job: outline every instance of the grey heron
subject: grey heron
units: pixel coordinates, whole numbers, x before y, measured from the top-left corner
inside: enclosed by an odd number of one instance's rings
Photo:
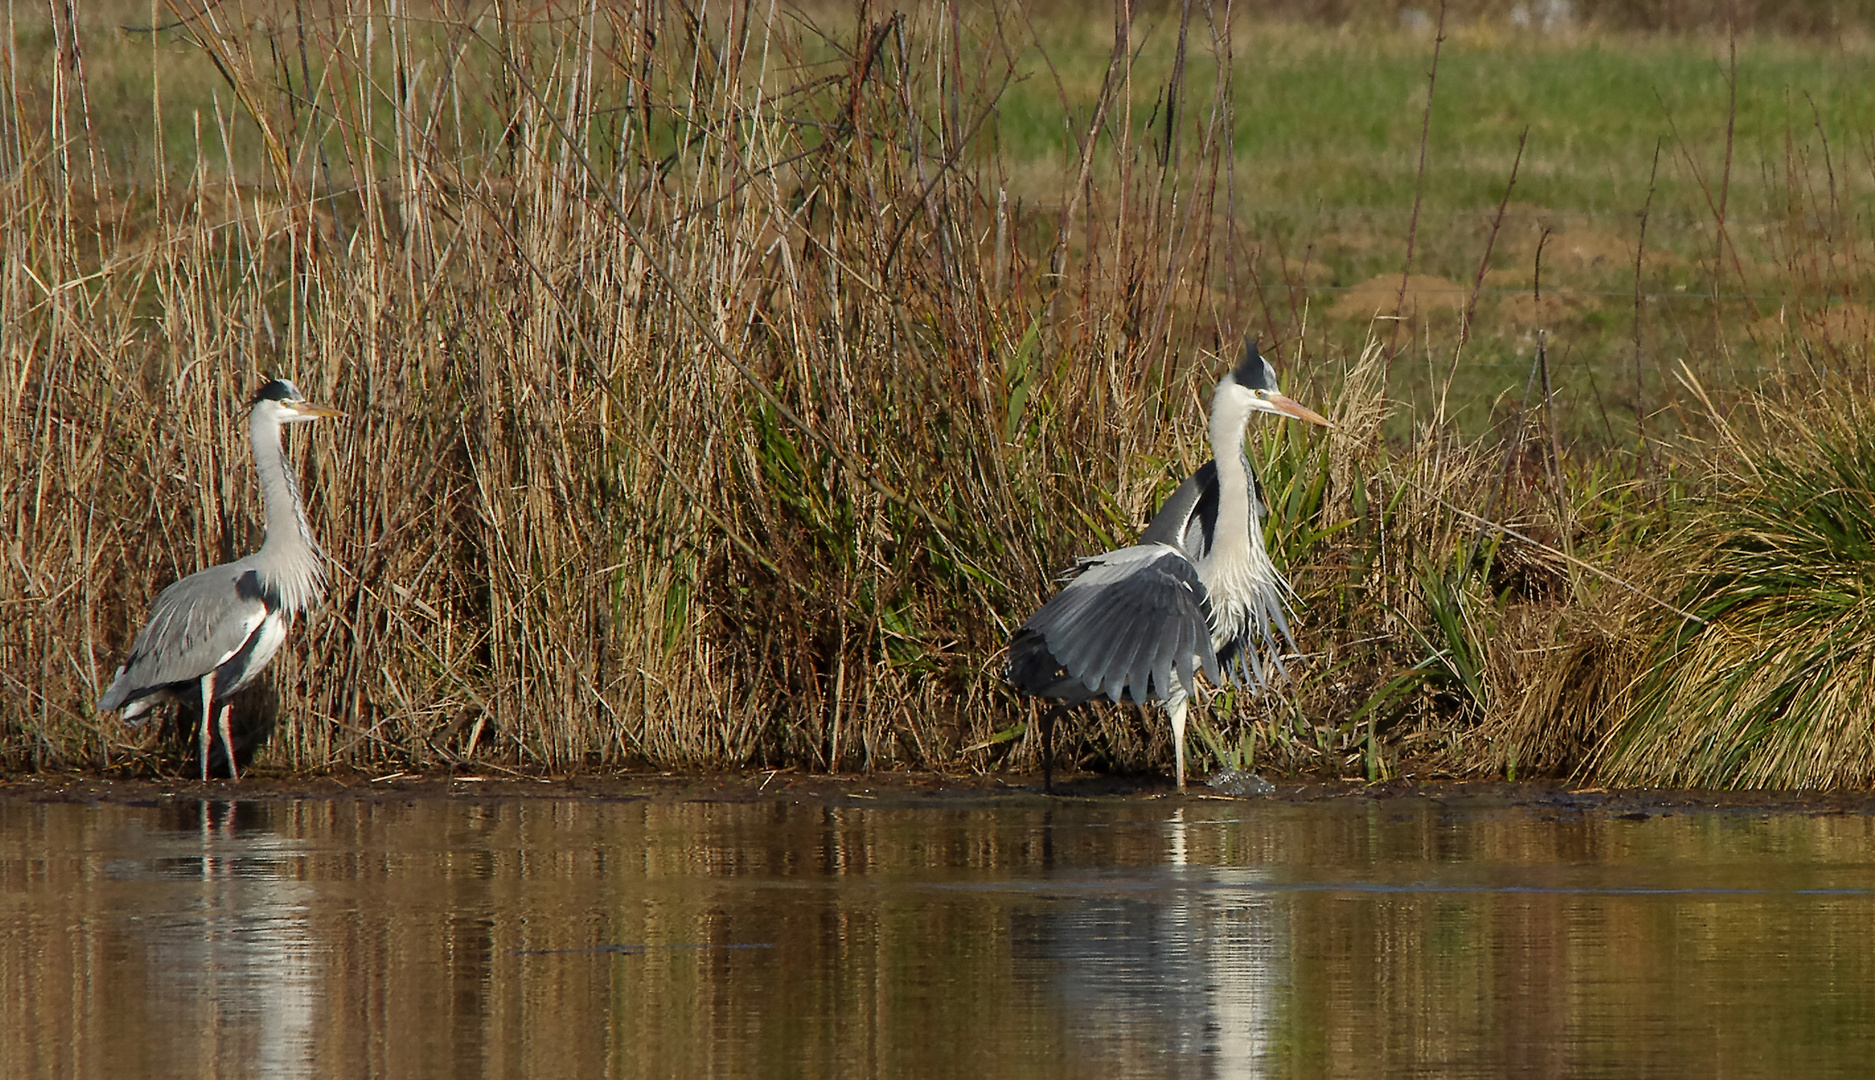
[[[97,706],[99,713],[119,712],[130,723],[158,704],[199,692],[201,707],[198,741],[202,779],[208,779],[212,720],[219,702],[218,727],[231,778],[239,779],[230,725],[230,696],[256,678],[279,649],[294,617],[318,602],[324,591],[324,571],[296,479],[283,457],[282,426],[344,415],[336,410],[309,404],[291,382],[278,379],[267,382],[250,402],[249,434],[265,507],[265,539],[259,551],[238,560],[199,571],[170,584],[157,597],[148,620]]]
[[[1264,515],[1256,479],[1243,447],[1250,414],[1262,411],[1332,428],[1328,420],[1278,391],[1274,369],[1250,339],[1237,366],[1220,379],[1214,394],[1208,428],[1213,458],[1181,484],[1150,521],[1136,545],[1077,560],[1060,591],[1023,623],[1011,640],[1004,677],[1020,691],[1057,702],[1040,720],[1045,787],[1051,788],[1050,733],[1055,716],[1103,694],[1114,701],[1163,702],[1172,727],[1178,788],[1185,788],[1185,732],[1188,703],[1196,693],[1195,674],[1200,668],[1211,682],[1259,687],[1271,677],[1260,654],[1280,673],[1282,643],[1294,648],[1286,606],[1292,591],[1266,551],[1259,519]]]

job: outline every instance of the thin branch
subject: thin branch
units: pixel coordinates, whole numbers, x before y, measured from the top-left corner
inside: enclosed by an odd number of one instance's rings
[[[1439,60],[1445,35],[1444,31],[1447,9],[1446,0],[1441,0],[1431,65],[1428,75],[1428,95],[1423,115],[1415,189],[1415,195],[1410,218],[1402,276],[1395,307],[1395,319],[1385,360],[1385,370],[1390,374],[1391,363],[1396,355],[1397,340],[1404,315],[1405,298],[1409,283],[1416,240],[1417,226],[1423,195],[1430,125]]]

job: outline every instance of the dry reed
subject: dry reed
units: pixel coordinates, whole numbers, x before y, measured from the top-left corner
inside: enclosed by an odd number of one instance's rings
[[[1182,141],[1114,193],[1092,189],[1085,165],[1100,153],[1131,163],[1136,147],[1087,138],[1080,183],[1062,204],[1104,203],[1090,221],[991,203],[994,168],[973,149],[1009,74],[1002,25],[956,21],[938,9],[865,18],[848,37],[826,38],[779,8],[599,8],[529,19],[500,6],[464,18],[437,11],[171,13],[226,81],[178,162],[144,188],[84,169],[84,83],[57,82],[49,127],[16,112],[5,186],[9,255],[0,285],[6,517],[19,524],[0,584],[9,607],[0,671],[27,706],[7,711],[3,753],[15,766],[147,765],[148,741],[88,706],[162,583],[258,543],[238,404],[262,374],[287,375],[352,418],[311,436],[303,459],[310,516],[332,560],[335,587],[271,674],[285,704],[269,760],[296,771],[347,763],[565,770],[595,764],[955,765],[1011,717],[994,672],[1009,613],[1032,601],[1085,535],[1125,535],[1176,474],[1160,464],[1196,424],[1194,388],[1216,367],[1215,300],[1204,291],[1228,124],[1218,105],[1177,118]],[[1104,98],[1130,109],[1123,50]]]
[[[1177,39],[1213,59],[1209,86],[1179,67],[1172,87],[1135,83],[1125,17],[1095,100],[1063,113],[1075,147],[1045,208],[1010,199],[994,137],[1026,29],[1010,9],[871,11],[822,32],[812,12],[730,5],[518,9],[260,7],[152,12],[221,81],[185,133],[164,119],[157,80],[146,168],[116,160],[94,135],[77,24],[57,23],[59,70],[43,102],[13,95],[0,112],[0,514],[11,527],[0,557],[0,760],[10,768],[171,768],[162,740],[94,714],[90,705],[162,584],[259,543],[240,404],[263,375],[286,375],[351,418],[293,441],[334,587],[268,675],[279,716],[262,766],[564,771],[617,765],[992,768],[1031,765],[1024,704],[996,677],[1005,636],[1074,554],[1129,541],[1161,495],[1201,461],[1203,394],[1253,317],[1215,283],[1234,279],[1232,33],[1189,8]],[[1214,746],[1241,762],[1379,779],[1403,771],[1572,771],[1627,709],[1631,624],[1569,560],[1620,538],[1676,480],[1573,482],[1544,395],[1504,414],[1499,444],[1460,441],[1439,416],[1390,446],[1386,354],[1374,343],[1354,358],[1322,352],[1284,377],[1341,424],[1329,440],[1272,424],[1252,439],[1274,515],[1268,538],[1302,593],[1304,662],[1279,694],[1221,696],[1206,718]],[[1163,724],[1111,707],[1064,733],[1079,760],[1112,768],[1152,768],[1170,757]],[[1792,254],[1820,281],[1834,264],[1829,243]],[[1536,541],[1512,543],[1472,513]]]

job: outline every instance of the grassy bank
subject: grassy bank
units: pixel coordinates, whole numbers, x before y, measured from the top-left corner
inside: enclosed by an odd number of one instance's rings
[[[192,9],[97,5],[74,20],[14,23],[0,138],[0,512],[14,528],[0,564],[0,754],[10,767],[171,768],[173,748],[90,709],[160,585],[258,543],[256,498],[238,414],[261,375],[284,375],[351,418],[296,440],[312,520],[333,563],[332,595],[283,652],[255,709],[279,718],[262,765],[570,770],[624,764],[991,768],[1031,766],[1030,713],[996,678],[1003,641],[1073,555],[1128,541],[1159,499],[1202,458],[1204,393],[1245,332],[1275,347],[1287,389],[1340,422],[1327,439],[1273,426],[1252,435],[1277,517],[1270,537],[1303,594],[1305,659],[1284,695],[1218,702],[1212,753],[1257,767],[1354,775],[1564,772],[1713,783],[1864,782],[1823,752],[1805,772],[1693,767],[1664,731],[1692,692],[1666,674],[1696,642],[1680,626],[1730,571],[1688,568],[1750,526],[1720,524],[1762,425],[1735,401],[1775,402],[1813,440],[1790,467],[1811,477],[1844,430],[1817,401],[1863,394],[1869,209],[1875,199],[1866,50],[1853,41],[1519,32],[1502,17],[1456,19],[1447,34],[1296,23],[1216,25],[1156,8],[1120,24],[1019,7],[876,9]],[[1162,723],[1113,708],[1076,725],[1071,753],[1090,766],[1148,768],[1170,756]]]

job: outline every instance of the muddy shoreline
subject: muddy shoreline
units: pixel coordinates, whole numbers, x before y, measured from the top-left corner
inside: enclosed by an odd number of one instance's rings
[[[964,775],[905,772],[833,775],[774,770],[736,772],[626,772],[565,777],[521,778],[456,775],[335,773],[312,777],[249,777],[239,782],[149,778],[107,778],[83,774],[17,774],[0,778],[0,801],[46,801],[130,805],[179,799],[262,801],[331,800],[399,801],[428,800],[495,801],[525,799],[740,803],[768,801],[850,806],[945,806],[1101,800],[1275,803],[1296,804],[1342,800],[1433,801],[1464,808],[1523,807],[1540,812],[1656,815],[1700,811],[1875,815],[1875,792],[1615,790],[1543,782],[1399,781],[1376,783],[1276,780],[1274,793],[1239,797],[1218,794],[1198,781],[1183,795],[1157,777],[1085,776],[1057,782],[1054,795],[1043,794],[1039,777]]]

